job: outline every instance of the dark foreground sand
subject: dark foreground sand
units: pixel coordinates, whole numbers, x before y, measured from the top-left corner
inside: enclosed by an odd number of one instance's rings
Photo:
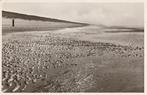
[[[49,32],[30,32],[16,33],[8,34],[3,36],[2,51],[2,91],[5,92],[143,92],[144,90],[144,47],[141,45],[133,46],[125,44],[117,44],[109,42],[99,41],[86,40],[84,39],[82,40],[83,34],[76,31],[78,35],[64,33],[62,29],[62,32],[58,31],[54,33]],[[86,33],[91,31],[95,31],[90,29]],[[69,29],[68,31],[74,31]]]

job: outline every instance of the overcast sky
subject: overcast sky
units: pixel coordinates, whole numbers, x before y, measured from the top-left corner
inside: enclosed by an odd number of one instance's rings
[[[73,21],[84,22],[92,24],[98,24],[124,26],[132,26],[143,27],[144,23],[144,8],[143,3],[4,3],[2,8],[4,10],[22,13],[27,14],[31,14],[35,15],[61,19]]]

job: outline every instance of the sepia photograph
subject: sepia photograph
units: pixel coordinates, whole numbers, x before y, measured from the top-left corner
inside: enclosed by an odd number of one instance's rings
[[[64,92],[70,93],[74,92],[105,93],[112,92],[144,93],[144,3],[142,2],[97,2],[86,2],[81,2],[12,2],[2,2],[2,50],[1,65],[2,69],[1,71],[2,75],[1,80],[1,91],[4,93],[59,93]]]

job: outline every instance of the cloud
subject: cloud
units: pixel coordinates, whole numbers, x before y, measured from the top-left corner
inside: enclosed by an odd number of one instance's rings
[[[3,9],[17,12],[30,14],[48,17],[63,19],[73,21],[83,22],[87,23],[96,24],[113,25],[130,26],[137,26],[142,27],[144,24],[144,8],[143,3],[7,3],[3,4]]]

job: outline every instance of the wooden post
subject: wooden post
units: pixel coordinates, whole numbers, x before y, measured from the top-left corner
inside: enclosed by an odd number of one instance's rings
[[[12,27],[16,26],[15,25],[14,19],[12,19]]]

